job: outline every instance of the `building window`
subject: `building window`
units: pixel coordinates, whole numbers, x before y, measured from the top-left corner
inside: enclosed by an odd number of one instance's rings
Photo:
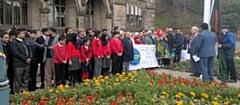
[[[135,29],[142,28],[142,12],[141,8],[136,5],[135,6],[133,5],[129,5],[127,2],[126,7],[126,15],[127,13],[126,22],[126,27],[129,29]]]
[[[66,11],[65,13],[66,9],[66,5],[65,0],[50,0],[50,11],[51,11],[49,15],[49,26],[65,27],[66,25],[65,19]]]
[[[85,22],[85,27],[88,28],[94,28],[94,0],[88,0],[86,9]]]
[[[0,0],[0,24],[7,25],[28,25],[28,0]]]

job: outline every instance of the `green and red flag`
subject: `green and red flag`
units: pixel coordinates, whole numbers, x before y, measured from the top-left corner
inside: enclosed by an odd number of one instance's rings
[[[211,23],[214,23],[215,30],[217,43],[220,44],[221,38],[222,38],[222,34],[221,30],[222,24],[221,13],[220,0],[213,0],[214,4],[212,8],[213,8],[212,11],[212,16],[211,14],[212,18],[211,16],[212,20]],[[222,82],[226,82],[228,78],[227,66],[225,56],[224,50],[220,48],[218,48],[218,52],[219,66],[219,72],[221,77],[220,77]]]

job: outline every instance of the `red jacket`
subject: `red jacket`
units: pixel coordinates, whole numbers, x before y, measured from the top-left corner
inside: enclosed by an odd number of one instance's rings
[[[68,54],[68,50],[67,52],[68,49],[66,44],[62,45],[61,45],[58,43],[54,45],[54,63],[59,64],[63,63],[63,62],[68,60],[68,55],[67,57]]]
[[[114,38],[110,40],[110,45],[112,53],[119,54],[123,53],[123,48],[122,41],[119,39]]]
[[[71,60],[73,56],[74,57],[81,59],[80,58],[80,53],[79,49],[76,48],[72,42],[69,42],[68,45],[68,60]]]
[[[111,55],[112,52],[111,49],[109,42],[107,46],[103,46],[102,49],[103,47],[103,54],[104,56],[108,56]]]
[[[91,60],[92,56],[92,51],[90,46],[88,46],[88,50],[85,46],[86,45],[82,45],[81,48],[81,62],[84,62],[82,63],[86,62],[86,61],[88,57],[89,61]]]
[[[100,39],[95,39],[97,38],[93,39],[91,44],[92,48],[92,52],[95,58],[98,58],[99,56],[102,57],[103,56],[102,49],[103,51],[102,47],[102,43]]]

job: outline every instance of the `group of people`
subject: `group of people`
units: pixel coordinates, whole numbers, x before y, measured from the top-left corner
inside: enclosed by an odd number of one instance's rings
[[[216,56],[216,55],[215,46],[217,41],[218,43],[218,48],[224,52],[221,56],[223,56],[225,60],[221,62],[226,62],[226,66],[227,66],[225,71],[220,70],[221,80],[224,83],[236,83],[237,81],[237,75],[234,63],[235,48],[236,40],[236,36],[232,33],[230,31],[230,27],[227,25],[222,26],[222,37],[218,41],[218,37],[216,37],[216,33],[209,31],[209,27],[207,23],[204,23],[201,25],[202,31],[203,29],[202,33],[197,32],[199,31],[198,27],[194,26],[191,30],[192,34],[190,38],[189,44],[189,48],[188,50],[190,54],[191,64],[193,72],[190,76],[200,77],[198,76],[202,75],[202,81],[205,82],[213,82],[214,80],[214,60]],[[201,59],[196,59],[199,58]]]
[[[63,35],[57,34],[57,30],[53,27],[49,28],[42,28],[41,33],[43,34],[37,38],[37,31],[33,30],[27,30],[23,28],[14,28],[9,32],[1,30],[0,34],[4,54],[6,55],[7,75],[9,79],[10,83],[11,93],[19,93],[23,91],[34,91],[37,90],[36,81],[38,66],[40,63],[41,86],[40,88],[48,87],[49,88],[57,86],[61,84],[65,85],[67,80],[69,80],[72,86],[85,80],[100,76],[101,75],[106,76],[110,73],[115,74],[123,72],[129,72],[129,67],[130,61],[134,60],[133,43],[131,39],[130,32],[125,32],[124,37],[120,37],[120,27],[116,26],[110,36],[105,28],[102,31],[98,30],[86,29],[86,33],[84,29],[80,28],[75,32],[73,32],[73,29],[69,27],[65,28],[65,31]]]
[[[165,30],[160,29],[156,31],[152,31],[150,30],[145,33],[145,29],[141,29],[139,32],[133,33],[127,31],[123,32],[119,26],[115,26],[113,31],[109,35],[107,29],[100,30],[96,30],[79,28],[77,32],[73,32],[73,29],[69,27],[65,28],[63,35],[57,34],[57,30],[53,27],[49,28],[42,28],[41,35],[37,37],[37,30],[27,30],[23,28],[14,28],[9,32],[2,30],[0,33],[3,51],[6,56],[7,76],[10,82],[11,93],[19,93],[23,91],[35,91],[37,88],[36,81],[38,66],[40,64],[41,88],[58,86],[61,84],[66,84],[66,80],[70,80],[70,86],[88,79],[102,75],[106,76],[110,73],[114,74],[124,72],[129,72],[129,68],[130,62],[134,60],[134,45],[156,45],[156,56],[160,69],[166,65],[180,62],[182,50],[188,50],[190,57],[193,72],[192,76],[198,77],[202,74],[204,82],[210,82],[214,80],[213,75],[213,64],[216,53],[215,49],[216,35],[208,30],[208,24],[202,24],[203,33],[198,33],[199,29],[195,26],[191,29],[192,34],[188,37],[184,35],[179,29],[173,32],[172,28],[165,28]],[[218,47],[224,50],[227,63],[227,67],[231,76],[230,80],[224,82],[237,82],[236,72],[233,59],[235,50],[235,35],[230,32],[228,26],[223,26],[223,35],[220,46]],[[194,56],[200,57],[200,61],[195,61]]]

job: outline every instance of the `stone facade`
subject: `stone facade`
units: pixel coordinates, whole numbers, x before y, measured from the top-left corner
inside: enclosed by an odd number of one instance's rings
[[[125,30],[134,31],[135,31],[141,28],[148,29],[155,29],[154,25],[155,15],[155,0],[107,0],[103,2],[103,0],[94,0],[94,22],[94,27],[85,27],[85,18],[86,14],[84,13],[79,13],[76,11],[78,5],[76,5],[77,0],[65,0],[66,3],[65,8],[65,22],[66,26],[64,27],[59,27],[53,26],[60,30],[62,30],[66,27],[72,27],[75,31],[78,27],[87,28],[100,29],[107,28],[108,30],[112,30],[113,25],[115,26],[119,26]],[[28,0],[28,26],[25,27],[32,29],[39,30],[44,27],[50,27],[48,18],[52,12],[48,13],[47,9],[45,12],[41,10],[41,1],[39,0]],[[142,8],[142,27],[135,28],[135,30],[126,28],[127,21],[125,20],[127,19],[126,14],[126,3],[137,5]],[[107,1],[109,3],[109,7],[105,6]],[[109,13],[109,8],[110,6],[111,14],[109,14]],[[85,0],[81,0],[79,1],[83,1]]]

